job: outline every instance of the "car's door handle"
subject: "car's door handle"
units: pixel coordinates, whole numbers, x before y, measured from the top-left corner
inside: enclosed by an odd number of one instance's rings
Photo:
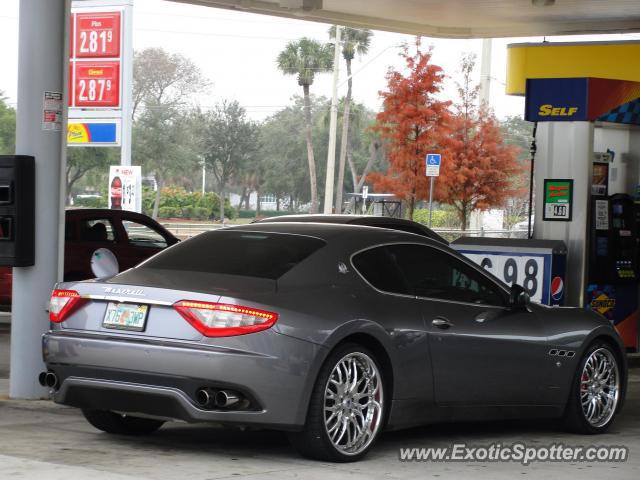
[[[438,328],[443,329],[448,329],[454,325],[451,322],[445,318],[441,317],[436,318],[432,320],[432,325]]]

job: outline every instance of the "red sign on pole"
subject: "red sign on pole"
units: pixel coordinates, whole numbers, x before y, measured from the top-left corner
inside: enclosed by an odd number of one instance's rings
[[[106,58],[104,57],[116,58],[120,58],[121,24],[121,12],[106,12],[104,13],[79,13],[75,14],[75,28],[74,30],[75,42],[74,57],[78,58]]]
[[[110,62],[76,62],[74,72],[74,105],[77,107],[114,107],[116,108],[120,106],[120,94],[119,90],[120,78],[120,66],[119,61],[112,61]]]

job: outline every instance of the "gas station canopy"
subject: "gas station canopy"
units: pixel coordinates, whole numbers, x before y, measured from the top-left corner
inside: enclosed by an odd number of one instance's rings
[[[482,38],[605,33],[618,33],[640,31],[640,2],[635,0],[405,0],[178,0],[172,1],[301,19],[419,35],[452,38]]]

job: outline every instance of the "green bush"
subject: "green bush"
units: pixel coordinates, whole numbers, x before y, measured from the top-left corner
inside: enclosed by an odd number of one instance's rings
[[[194,218],[198,220],[206,220],[210,218],[211,216],[211,212],[208,208],[204,207],[195,207],[193,215],[191,218]]]
[[[182,214],[181,215],[182,218],[193,218],[194,216],[194,209],[195,209],[193,205],[186,205],[188,206],[183,206],[181,210]]]
[[[453,229],[460,228],[460,222],[455,210],[439,208],[432,211],[432,228],[451,228]],[[414,212],[413,220],[428,226],[429,220],[429,209],[416,209]]]
[[[101,197],[99,198],[74,198],[74,207],[97,208],[107,208],[108,206],[107,197]]]
[[[180,217],[180,211],[178,208],[170,207],[160,207],[158,212],[158,216],[161,218],[176,218]]]
[[[164,215],[170,214],[172,218],[177,218],[207,220],[219,217],[219,200],[218,195],[212,192],[208,192],[203,195],[201,192],[188,192],[182,188],[172,187],[165,187],[161,191],[159,210],[159,216],[162,218],[169,218]],[[143,213],[151,215],[153,210],[153,206],[155,199],[155,191],[149,187],[144,187],[143,192]],[[228,199],[225,202],[225,217],[231,219],[235,218],[237,214],[236,210],[231,205]]]

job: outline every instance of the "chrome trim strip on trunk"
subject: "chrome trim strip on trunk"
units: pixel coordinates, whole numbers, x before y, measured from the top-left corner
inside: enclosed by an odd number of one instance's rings
[[[128,297],[108,295],[84,294],[79,297],[85,299],[96,300],[111,301],[121,303],[130,303],[145,304],[167,306],[172,306],[174,303],[159,300],[155,300],[146,298],[134,297]]]

